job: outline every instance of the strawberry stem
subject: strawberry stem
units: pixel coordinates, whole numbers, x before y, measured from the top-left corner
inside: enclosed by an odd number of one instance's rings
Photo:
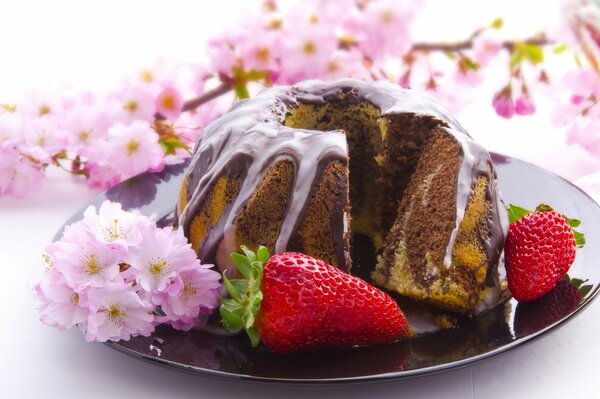
[[[238,253],[232,253],[231,257],[240,273],[244,277],[241,279],[230,279],[223,273],[223,282],[231,298],[221,298],[220,313],[223,325],[229,332],[237,333],[244,329],[250,338],[252,346],[257,346],[260,341],[260,336],[258,331],[254,326],[256,319],[263,297],[260,287],[262,282],[263,268],[270,255],[268,249],[261,245],[256,253],[244,246],[240,246],[245,255]]]

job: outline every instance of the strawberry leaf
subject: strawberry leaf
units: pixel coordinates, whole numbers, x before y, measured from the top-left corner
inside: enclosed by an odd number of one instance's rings
[[[250,338],[252,346],[258,345],[260,338],[259,332],[254,326],[255,321],[261,305],[263,295],[260,289],[262,281],[264,263],[269,259],[269,252],[266,247],[260,246],[258,250],[258,254],[250,250],[246,247],[242,245],[241,249],[244,255],[237,253],[233,253],[231,257],[244,279],[228,279],[224,272],[223,277],[223,283],[232,298],[221,299],[220,313],[223,325],[228,331],[236,333],[244,329]]]
[[[513,204],[510,204],[509,208],[507,208],[508,215],[509,219],[509,223],[511,224],[519,220],[528,214],[532,213],[532,211],[518,206]]]
[[[245,257],[247,257],[247,258],[250,263],[256,261],[257,259],[257,257],[255,253],[247,248],[246,246],[242,245],[241,248],[244,253]]]
[[[573,219],[569,218],[564,215],[563,216],[567,221],[570,227],[578,227],[581,223],[581,221],[577,219]]]
[[[580,287],[579,290],[582,296],[583,297],[584,297],[590,292],[593,287],[593,285],[589,284],[591,285],[585,285]]]
[[[237,268],[240,272],[245,278],[249,278],[251,274],[251,261],[245,256],[238,253],[233,253],[232,252],[231,257],[236,265]]]
[[[256,347],[260,341],[260,337],[259,333],[257,329],[253,327],[251,327],[246,330],[246,331],[251,341],[251,345],[254,347]]]
[[[262,263],[266,263],[269,257],[269,252],[267,248],[263,246],[260,246],[257,252],[257,260]]]
[[[546,204],[541,204],[537,206],[535,210],[539,212],[552,211],[553,209],[553,208]]]
[[[586,242],[584,234],[574,230],[573,231],[576,243],[577,248],[581,248],[584,246]]]
[[[588,281],[588,279],[584,280],[577,278],[573,278],[569,280],[568,277],[569,276],[566,276],[567,278],[564,278],[576,287],[578,288]]]

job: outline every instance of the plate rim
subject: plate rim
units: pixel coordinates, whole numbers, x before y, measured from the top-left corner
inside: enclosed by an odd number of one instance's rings
[[[120,344],[121,341],[108,341],[103,344],[114,350],[137,359],[173,370],[206,377],[213,377],[225,380],[231,380],[270,384],[325,385],[344,385],[389,382],[438,374],[459,369],[495,358],[512,350],[523,347],[544,337],[571,321],[589,306],[591,302],[597,298],[600,290],[599,283],[584,299],[573,312],[550,325],[529,335],[517,339],[487,352],[466,358],[432,366],[415,369],[384,373],[346,377],[322,378],[297,378],[267,377],[248,374],[235,373],[184,364],[154,356],[147,355]],[[524,160],[497,152],[489,152],[492,159],[496,156],[519,162],[530,168],[534,168],[561,180],[584,195],[591,204],[600,210],[600,205],[586,192],[572,182],[554,172],[540,166]],[[106,195],[107,189],[92,198],[82,207],[69,217],[53,238],[53,242],[59,238],[66,225],[72,223],[75,216],[80,214],[91,204]],[[152,172],[145,172],[120,182],[115,187],[125,184],[130,180]]]

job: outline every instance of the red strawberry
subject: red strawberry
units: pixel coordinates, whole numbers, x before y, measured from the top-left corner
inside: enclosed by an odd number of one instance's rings
[[[246,256],[232,253],[232,257],[245,280],[230,280],[223,274],[224,283],[231,295],[231,299],[223,299],[220,311],[224,325],[231,333],[246,329],[254,347],[261,340],[268,347],[279,353],[286,354],[294,351],[325,347],[333,347],[389,343],[412,335],[407,320],[394,300],[388,295],[358,278],[347,274],[321,261],[303,254],[289,252],[269,257],[268,249],[261,246],[256,254],[242,246]]]
[[[576,248],[576,241],[573,231],[564,216],[553,210],[537,211],[528,214],[510,225],[505,244],[505,257],[509,290],[518,301],[531,301],[541,297],[550,291],[569,269],[575,258]]]

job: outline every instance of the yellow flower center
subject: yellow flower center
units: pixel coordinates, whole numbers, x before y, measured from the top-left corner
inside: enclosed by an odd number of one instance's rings
[[[331,62],[330,62],[327,69],[329,73],[334,73],[338,71],[339,70],[339,66],[337,62],[333,61]]]
[[[47,105],[46,104],[42,104],[38,110],[39,117],[50,113],[51,112],[51,108]]]
[[[48,142],[47,138],[46,131],[42,131],[37,140],[37,145],[41,146],[39,147],[44,147],[47,143]]]
[[[139,147],[139,142],[133,139],[130,139],[126,146],[128,156],[131,156],[138,151]]]
[[[106,241],[111,242],[115,241],[119,239],[126,239],[126,235],[124,233],[120,228],[118,224],[118,218],[117,220],[115,217],[113,226],[105,228],[104,235]]]
[[[136,111],[138,108],[138,102],[134,100],[129,100],[131,101],[126,102],[123,107],[126,110],[132,113]]]
[[[196,295],[198,292],[194,285],[193,285],[189,279],[185,279],[184,281],[183,296],[184,300],[186,300],[191,296]]]
[[[49,270],[54,266],[54,262],[53,261],[50,257],[50,256],[44,253],[43,252],[42,257],[47,266],[47,268],[45,269]]]
[[[311,14],[309,18],[309,22],[314,25],[318,23],[319,22],[319,18],[317,14]]]
[[[165,274],[167,270],[168,263],[165,258],[159,257],[151,260],[151,261],[148,265],[148,269],[150,273],[151,274],[155,277],[159,277]]]
[[[175,107],[175,100],[173,96],[169,94],[167,94],[161,98],[161,105],[166,109],[174,109]]]
[[[307,42],[306,42],[303,48],[304,53],[308,55],[310,55],[314,54],[316,50],[316,46],[313,42],[309,41]]]
[[[5,111],[9,113],[13,113],[17,111],[17,107],[16,105],[6,104],[2,104],[1,106],[0,104],[0,108],[4,109]]]
[[[141,78],[144,82],[149,83],[154,81],[154,75],[152,71],[148,70],[142,70],[141,73]]]
[[[98,260],[95,254],[89,254],[91,255],[86,255],[84,258],[82,267],[86,273],[91,274],[96,274],[100,272],[101,268]]]
[[[382,21],[387,24],[390,24],[393,20],[394,14],[393,10],[389,9],[382,13]]]
[[[87,130],[86,130],[79,132],[78,137],[80,141],[84,142],[88,140],[91,134],[91,129]]]
[[[281,29],[283,25],[283,21],[280,19],[272,19],[269,24],[269,28],[273,30],[279,30]]]
[[[256,58],[259,60],[263,61],[267,61],[269,58],[270,54],[270,50],[267,48],[261,48],[256,51]]]
[[[77,293],[73,293],[70,298],[72,302],[76,305],[80,304],[79,303],[79,297]]]
[[[123,305],[116,303],[118,304],[112,304],[107,310],[107,319],[118,326],[122,326],[123,320],[127,314],[127,310]]]

